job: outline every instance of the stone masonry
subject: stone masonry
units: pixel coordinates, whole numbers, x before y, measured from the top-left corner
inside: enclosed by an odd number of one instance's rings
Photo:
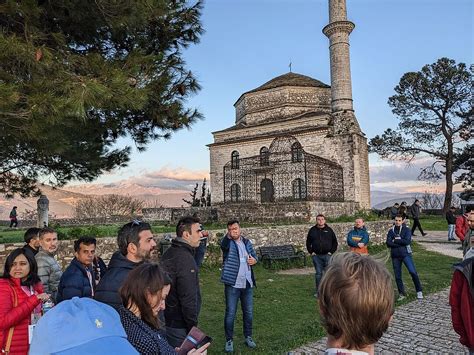
[[[288,225],[268,227],[258,227],[242,228],[242,234],[251,239],[255,247],[270,245],[292,244],[301,250],[305,250],[305,243],[308,230],[313,225],[309,224],[303,224],[299,225]],[[391,224],[391,221],[378,221],[374,222],[365,222],[370,235],[372,243],[377,244],[383,243],[385,240],[386,233]],[[117,250],[116,237],[97,238],[97,255],[101,256],[107,263],[109,261],[113,253]],[[64,270],[73,258],[73,240],[61,240],[57,255],[57,259]],[[330,225],[334,230],[341,246],[345,246],[345,240],[347,232],[352,228],[353,223],[335,223]],[[0,264],[2,268],[8,255],[11,251],[24,245],[23,243],[8,243],[4,244],[0,244]],[[224,230],[210,230],[210,244],[217,244],[226,231]],[[163,238],[165,234],[155,234],[155,238],[158,244]]]

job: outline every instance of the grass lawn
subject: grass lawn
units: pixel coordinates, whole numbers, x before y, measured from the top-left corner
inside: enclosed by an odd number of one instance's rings
[[[448,225],[445,217],[443,216],[426,215],[422,215],[420,219],[420,222],[422,226],[423,230],[432,231],[443,231],[448,229]]]
[[[307,343],[318,340],[326,334],[320,324],[319,313],[316,300],[313,296],[314,292],[314,274],[308,275],[279,275],[276,271],[264,269],[261,265],[257,265],[255,269],[257,286],[254,293],[254,337],[257,343],[257,349],[253,350],[248,349],[243,343],[242,324],[242,315],[240,309],[237,313],[234,331],[234,349],[236,353],[275,354],[281,354]],[[200,273],[203,304],[199,320],[199,327],[214,339],[213,343],[209,350],[209,354],[218,354],[223,352],[225,341],[223,323],[225,304],[224,305],[223,285],[219,282],[220,272],[217,268],[204,268]],[[458,259],[427,251],[415,244],[413,246],[415,263],[424,289],[425,294],[433,293],[449,286],[452,273],[452,265]],[[396,306],[414,300],[416,295],[412,280],[404,267],[403,272],[405,285],[408,295],[407,299]],[[386,257],[388,269],[392,272],[391,261],[384,246],[372,248],[371,253],[377,253],[381,257]]]

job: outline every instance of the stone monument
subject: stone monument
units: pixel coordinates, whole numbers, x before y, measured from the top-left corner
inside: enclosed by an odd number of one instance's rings
[[[48,219],[49,205],[49,201],[46,195],[41,195],[37,202],[37,207],[38,217],[37,226],[38,228],[42,228],[48,226]]]

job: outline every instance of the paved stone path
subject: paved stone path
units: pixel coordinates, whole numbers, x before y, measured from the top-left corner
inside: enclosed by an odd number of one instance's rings
[[[459,336],[452,330],[450,307],[448,302],[449,288],[434,294],[428,295],[422,300],[409,303],[396,308],[393,320],[388,330],[379,341],[375,348],[377,354],[405,354],[409,353],[452,354],[468,354],[468,350],[459,343]],[[431,232],[427,237],[414,237],[414,239],[430,250],[457,257],[462,257],[462,251],[459,250],[460,242],[447,242],[446,232]],[[326,348],[326,337],[316,342],[305,345],[291,352],[295,354],[315,354],[324,352]]]

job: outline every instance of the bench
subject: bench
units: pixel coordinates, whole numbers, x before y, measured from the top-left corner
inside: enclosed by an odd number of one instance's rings
[[[260,259],[264,265],[267,264],[271,266],[272,261],[277,260],[286,260],[288,261],[302,258],[305,266],[306,266],[306,254],[302,251],[297,251],[293,245],[281,245],[277,246],[269,246],[259,247]]]

